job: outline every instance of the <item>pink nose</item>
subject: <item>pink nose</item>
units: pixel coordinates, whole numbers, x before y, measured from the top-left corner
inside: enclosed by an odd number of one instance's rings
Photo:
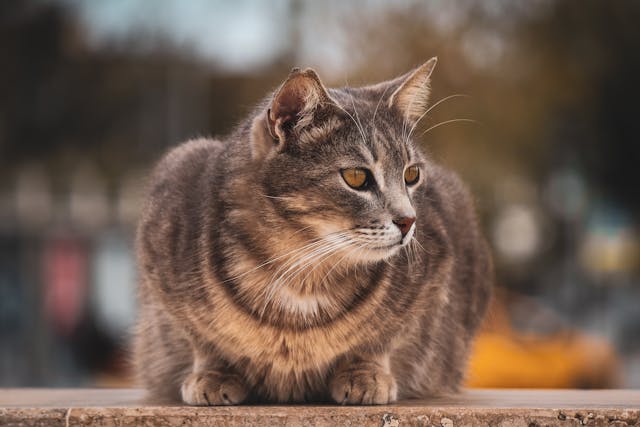
[[[416,217],[404,217],[406,218],[402,218],[395,220],[393,220],[393,222],[400,230],[403,237],[408,233],[412,225],[415,221]]]

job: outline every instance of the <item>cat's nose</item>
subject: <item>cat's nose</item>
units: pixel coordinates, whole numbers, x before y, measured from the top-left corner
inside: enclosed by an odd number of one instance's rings
[[[408,233],[412,225],[415,221],[416,217],[403,217],[405,218],[401,218],[394,220],[393,221],[393,222],[400,230],[403,237]]]

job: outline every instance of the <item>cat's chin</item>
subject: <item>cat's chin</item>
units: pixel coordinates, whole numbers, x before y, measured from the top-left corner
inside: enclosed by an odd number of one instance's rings
[[[392,257],[398,253],[398,252],[404,245],[400,243],[398,243],[391,245],[378,247],[364,248],[358,251],[358,252],[354,257],[354,261],[358,262],[369,263],[383,261],[388,259]]]
[[[400,240],[395,243],[389,244],[387,245],[383,244],[379,246],[369,246],[362,248],[355,253],[354,256],[356,262],[362,262],[367,263],[385,261],[391,258],[398,253],[401,248],[408,246],[415,233],[415,226],[414,224],[406,235],[402,236]]]

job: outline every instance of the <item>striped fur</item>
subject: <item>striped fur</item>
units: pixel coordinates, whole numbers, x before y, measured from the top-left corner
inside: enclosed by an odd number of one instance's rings
[[[170,151],[155,169],[136,238],[140,275],[140,313],[135,342],[135,367],[140,380],[151,396],[198,405],[234,404],[244,402],[298,402],[379,403],[455,391],[461,382],[470,343],[484,313],[490,293],[492,277],[490,256],[479,231],[470,194],[455,174],[434,164],[409,137],[416,105],[426,107],[423,99],[408,104],[402,88],[407,78],[416,79],[415,72],[389,82],[362,88],[324,89],[314,72],[296,72],[224,141],[200,139],[187,142]],[[340,175],[341,168],[364,167],[371,171],[375,182],[362,192],[348,187]],[[391,220],[412,214],[418,218],[405,238]],[[422,173],[417,184],[407,187],[402,176],[405,168],[416,163]],[[287,92],[292,77],[295,81],[294,95]],[[429,95],[406,83],[419,96]],[[403,99],[402,106],[393,101],[392,95]]]

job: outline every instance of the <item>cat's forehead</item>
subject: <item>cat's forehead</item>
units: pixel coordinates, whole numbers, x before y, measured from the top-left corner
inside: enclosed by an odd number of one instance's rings
[[[336,142],[356,151],[372,163],[384,163],[405,164],[413,160],[416,155],[416,148],[411,138],[411,125],[403,122],[399,115],[389,109],[387,104],[384,100],[384,94],[363,89],[342,89],[331,93],[337,98],[343,110],[340,121],[340,128]]]

